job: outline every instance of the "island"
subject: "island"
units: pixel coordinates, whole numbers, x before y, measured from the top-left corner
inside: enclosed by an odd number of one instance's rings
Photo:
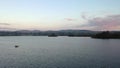
[[[53,33],[47,36],[50,37],[56,37],[59,36]]]

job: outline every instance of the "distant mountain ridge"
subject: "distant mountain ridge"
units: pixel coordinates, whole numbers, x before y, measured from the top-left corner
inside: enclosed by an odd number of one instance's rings
[[[73,36],[82,37],[80,36],[89,37],[95,35],[98,33],[102,32],[103,31],[98,31],[84,30],[65,30],[51,31],[53,30],[49,31],[51,30],[47,31],[33,30],[19,30],[17,31],[0,31],[0,36],[48,36],[52,35],[59,36],[70,36],[75,37]],[[113,33],[120,32],[120,31],[109,31]]]

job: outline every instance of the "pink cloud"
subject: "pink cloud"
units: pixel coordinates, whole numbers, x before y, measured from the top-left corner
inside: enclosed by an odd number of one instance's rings
[[[115,28],[120,26],[120,15],[107,15],[109,16],[101,17],[96,17],[91,19],[87,19],[87,23],[89,24],[82,26],[87,28],[88,27],[95,27],[92,29],[97,30],[113,30],[117,29],[118,31],[118,28]],[[120,29],[119,28],[119,30],[120,30]]]

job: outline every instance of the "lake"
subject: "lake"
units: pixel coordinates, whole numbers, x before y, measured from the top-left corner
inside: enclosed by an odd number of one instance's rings
[[[118,39],[94,39],[87,37],[68,37],[62,36],[64,37],[56,37],[38,36],[6,36],[4,37],[0,37],[0,68],[120,68],[120,40]],[[16,48],[15,49],[15,45],[20,46]]]

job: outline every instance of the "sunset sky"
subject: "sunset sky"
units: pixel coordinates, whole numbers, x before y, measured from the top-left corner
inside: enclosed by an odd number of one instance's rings
[[[0,30],[56,30],[73,29],[92,30],[120,30],[120,0],[0,0]]]

